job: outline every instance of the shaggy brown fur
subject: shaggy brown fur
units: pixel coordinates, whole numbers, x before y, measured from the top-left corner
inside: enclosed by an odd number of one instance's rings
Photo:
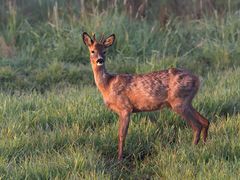
[[[181,116],[191,125],[194,133],[194,145],[199,142],[201,131],[203,134],[203,141],[206,142],[209,125],[209,121],[192,107],[192,100],[196,94],[199,88],[199,81],[198,77],[184,70],[173,68],[151,73],[138,75],[124,74],[110,74],[106,71],[104,62],[105,60],[105,50],[114,43],[115,35],[110,36],[104,40],[98,42],[94,36],[93,41],[87,33],[83,33],[83,41],[88,46],[90,54],[90,59],[96,84],[102,95],[105,103],[107,107],[115,112],[119,115],[119,134],[118,155],[118,159],[121,160],[123,156],[123,149],[124,143],[127,133],[131,113],[137,112],[158,110],[164,107],[168,107]]]

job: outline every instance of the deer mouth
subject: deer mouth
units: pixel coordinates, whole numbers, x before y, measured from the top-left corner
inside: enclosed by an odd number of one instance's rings
[[[99,59],[96,61],[98,66],[99,66],[103,65],[104,61],[103,59]]]

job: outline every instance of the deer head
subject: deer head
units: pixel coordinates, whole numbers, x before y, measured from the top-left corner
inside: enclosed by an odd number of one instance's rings
[[[95,66],[100,66],[104,65],[106,49],[112,45],[114,43],[115,39],[115,35],[113,34],[108,37],[105,39],[102,37],[100,41],[97,41],[94,34],[92,39],[85,31],[82,35],[83,40],[84,44],[88,47],[90,55],[90,60],[92,65]]]

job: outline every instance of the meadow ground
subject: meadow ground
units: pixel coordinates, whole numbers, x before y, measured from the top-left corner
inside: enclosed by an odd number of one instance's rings
[[[0,39],[0,139],[0,178],[6,179],[120,179],[238,179],[240,172],[240,80],[240,30],[239,15],[235,13],[228,13],[221,17],[217,15],[200,19],[183,20],[173,17],[164,27],[157,20],[134,20],[117,10],[112,10],[81,15],[77,18],[67,17],[55,6],[49,12],[47,19],[32,23],[27,17],[22,17],[10,9],[5,24],[1,24]],[[108,50],[106,63],[108,71],[116,73],[142,73],[176,67],[187,69],[200,77],[201,85],[199,92],[193,103],[196,108],[210,120],[209,138],[205,145],[201,142],[196,146],[192,145],[192,132],[188,125],[180,117],[166,109],[157,112],[132,114],[131,121],[124,151],[124,160],[121,164],[117,160],[117,141],[118,121],[117,116],[105,107],[102,98],[95,86],[88,58],[88,52],[81,39],[81,35],[83,31],[108,34],[115,33],[117,38],[116,44]]]

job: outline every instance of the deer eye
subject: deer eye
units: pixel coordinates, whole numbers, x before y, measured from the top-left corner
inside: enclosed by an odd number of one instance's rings
[[[96,53],[94,52],[96,51],[91,51],[92,54]]]
[[[104,51],[103,54],[106,54],[106,51]]]

